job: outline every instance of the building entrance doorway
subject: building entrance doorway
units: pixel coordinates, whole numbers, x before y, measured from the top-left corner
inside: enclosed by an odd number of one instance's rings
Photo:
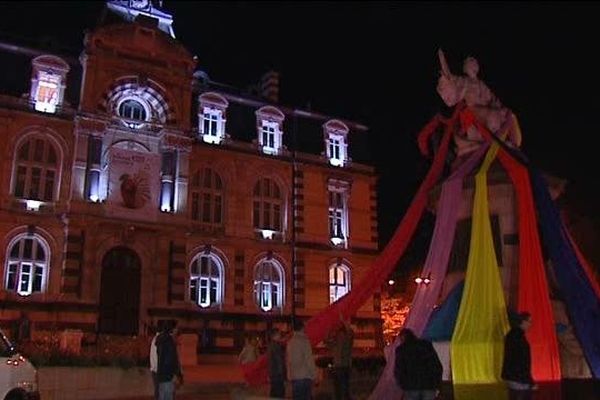
[[[101,283],[99,309],[98,329],[100,333],[124,335],[137,335],[139,328],[139,313],[141,278],[141,264],[138,255],[132,250],[126,247],[115,247],[106,253],[102,262]]]

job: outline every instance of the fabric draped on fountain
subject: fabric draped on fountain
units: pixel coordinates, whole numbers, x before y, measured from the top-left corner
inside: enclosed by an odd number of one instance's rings
[[[487,180],[487,172],[498,151],[498,144],[493,142],[479,171],[475,177],[475,192],[472,216],[471,242],[464,289],[458,316],[451,343],[451,353],[452,377],[454,384],[491,383],[500,381],[502,362],[504,336],[509,328],[505,302],[494,246],[489,214]]]
[[[340,323],[340,315],[347,319],[357,311],[362,304],[379,289],[387,278],[406,249],[416,229],[427,203],[428,194],[441,176],[445,163],[452,134],[458,122],[458,116],[462,108],[456,107],[453,116],[447,121],[443,121],[441,117],[437,116],[425,126],[420,136],[431,136],[442,124],[446,124],[444,133],[430,169],[397,229],[390,241],[358,284],[344,297],[308,320],[305,326],[305,331],[313,347],[326,338],[327,333],[336,328]],[[256,362],[245,364],[241,367],[246,381],[251,384],[259,384],[267,382],[267,360],[263,354]]]
[[[531,164],[521,152],[500,143],[509,163],[514,164],[523,164],[528,168],[535,207],[539,216],[539,228],[542,234],[542,242],[549,256],[554,274],[558,283],[561,294],[565,301],[574,327],[589,366],[595,378],[600,377],[600,299],[594,289],[592,281],[579,261],[576,252],[571,244],[556,206],[551,198],[547,183],[541,173],[535,168]],[[473,123],[476,123],[485,135],[490,137],[490,133],[473,118]]]
[[[447,268],[455,232],[461,198],[464,177],[470,173],[480,161],[488,146],[484,143],[470,158],[455,171],[442,186],[438,211],[431,244],[422,272],[422,276],[429,276],[431,281],[428,285],[422,284],[418,287],[406,321],[405,326],[411,329],[418,337],[422,334],[429,319],[440,293]],[[371,399],[397,398],[402,392],[395,382],[393,371],[395,363],[395,351],[399,343],[395,341],[384,349],[384,353],[386,360],[386,365],[375,389],[371,395]]]
[[[592,268],[589,264],[586,258],[584,257],[579,248],[573,239],[570,233],[566,227],[563,222],[565,234],[568,238],[569,242],[573,249],[579,262],[583,268],[594,291],[600,299],[600,285],[597,280],[595,276]]]
[[[532,375],[536,381],[556,381],[561,379],[559,352],[554,320],[548,285],[538,230],[537,220],[529,174],[526,168],[511,157],[504,149],[500,149],[498,157],[501,163],[508,173],[515,189],[517,204],[517,212],[519,239],[519,270],[518,293],[518,311],[528,311],[532,316],[533,323],[527,334],[528,340],[531,346],[532,362]],[[462,120],[476,125],[479,130],[483,132],[484,136],[491,138],[491,133],[482,125],[468,115],[469,110],[464,110]],[[513,114],[513,129],[518,129],[519,124]]]
[[[540,225],[543,241],[550,257],[553,270],[558,282],[561,293],[567,305],[576,333],[594,377],[600,378],[600,299],[596,293],[568,238],[565,231],[557,209],[551,198],[546,182],[542,176],[537,170],[530,168],[535,200],[540,217]]]

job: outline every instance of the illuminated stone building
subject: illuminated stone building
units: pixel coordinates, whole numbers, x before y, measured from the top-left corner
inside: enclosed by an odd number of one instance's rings
[[[278,74],[267,73],[257,93],[248,94],[211,81],[197,66],[196,58],[174,38],[171,16],[147,1],[109,1],[103,22],[86,34],[80,56],[50,54],[24,46],[2,46],[4,67],[30,75],[10,88],[0,88],[0,269],[2,278],[0,324],[7,329],[24,311],[31,321],[34,335],[52,330],[79,329],[88,333],[139,335],[162,319],[177,318],[183,331],[201,333],[204,351],[238,351],[245,333],[259,333],[273,325],[284,327],[292,314],[309,318],[345,294],[365,274],[377,254],[376,179],[373,168],[353,161],[353,144],[362,142],[368,128],[354,122],[278,104]],[[353,321],[357,332],[356,347],[370,348],[382,344],[378,294],[361,308]]]

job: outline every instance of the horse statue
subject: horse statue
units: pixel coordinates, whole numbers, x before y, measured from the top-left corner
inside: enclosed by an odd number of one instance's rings
[[[437,91],[447,106],[452,107],[462,101],[480,122],[492,133],[498,136],[504,132],[499,132],[513,116],[511,111],[503,105],[483,81],[478,78],[479,65],[476,59],[472,57],[466,58],[463,65],[464,76],[456,76],[451,73],[442,50],[438,49],[441,71],[437,86]],[[476,127],[472,126],[465,131],[460,132],[454,136],[457,157],[460,158],[479,147],[484,138]],[[519,147],[521,143],[521,136],[519,128],[509,129],[505,142],[510,146]]]

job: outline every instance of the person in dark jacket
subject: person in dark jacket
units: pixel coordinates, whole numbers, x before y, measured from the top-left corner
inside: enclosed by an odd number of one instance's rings
[[[270,398],[285,398],[285,377],[286,379],[285,349],[282,340],[281,332],[275,328],[270,332],[270,341],[267,350],[270,385]]]
[[[530,346],[525,335],[526,331],[530,328],[532,322],[530,313],[525,312],[518,314],[514,325],[505,337],[504,357],[502,371],[502,377],[506,382],[510,390],[517,391],[526,391],[538,388],[533,381],[531,371],[531,359]]]
[[[334,332],[333,336],[326,344],[330,347],[333,354],[333,370],[334,400],[350,400],[350,380],[352,364],[352,353],[354,337],[354,332],[349,321],[344,319],[340,314],[341,326]]]
[[[176,332],[176,321],[169,321],[165,326],[164,331],[156,338],[157,354],[157,369],[156,376],[159,386],[159,400],[174,400],[176,381],[180,384],[184,383],[180,365],[175,338]]]
[[[395,354],[395,360],[394,375],[397,383],[404,392],[403,400],[433,400],[437,395],[441,385],[443,369],[442,365],[435,350],[429,341],[417,338],[410,329],[405,328],[400,331],[400,344],[397,348]]]

